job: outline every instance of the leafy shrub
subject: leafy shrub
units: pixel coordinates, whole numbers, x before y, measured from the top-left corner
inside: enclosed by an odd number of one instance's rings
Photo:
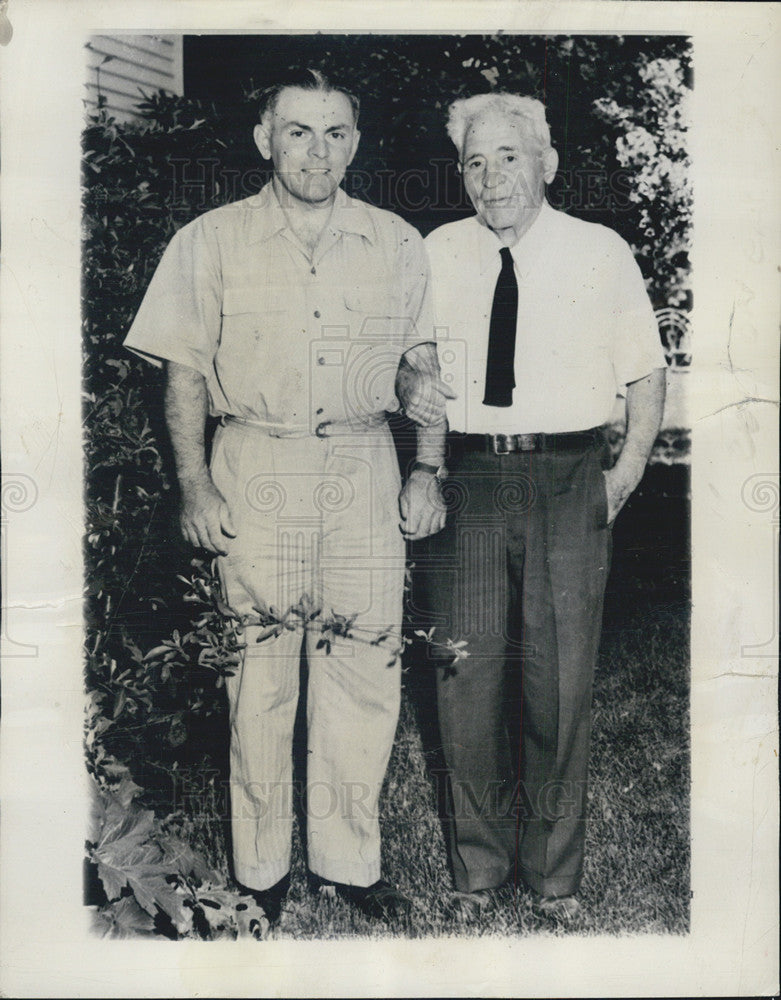
[[[269,926],[265,913],[253,897],[228,888],[222,875],[212,869],[199,853],[157,819],[152,811],[142,808],[135,799],[141,790],[125,771],[115,790],[107,790],[94,783],[91,831],[86,847],[89,886],[91,876],[96,876],[100,883],[94,913],[94,929],[101,935],[116,937],[161,934],[171,937],[191,937],[213,939],[243,935],[263,937]]]

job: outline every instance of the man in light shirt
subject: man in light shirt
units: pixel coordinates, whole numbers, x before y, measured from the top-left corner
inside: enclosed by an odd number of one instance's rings
[[[339,186],[359,144],[357,97],[313,71],[304,69],[266,91],[254,137],[261,155],[274,163],[274,178],[258,194],[204,214],[177,232],[163,255],[125,344],[167,371],[166,412],[182,498],[181,529],[191,544],[216,552],[226,600],[239,615],[255,621],[244,629],[245,653],[240,669],[228,679],[233,855],[236,880],[258,897],[272,922],[278,921],[289,885],[292,819],[292,741],[297,702],[303,626],[308,662],[307,857],[314,891],[345,898],[369,916],[386,920],[407,914],[411,901],[381,878],[378,800],[396,729],[400,700],[400,664],[392,651],[400,642],[406,538],[415,540],[441,528],[445,516],[434,474],[442,461],[445,412],[439,392],[427,261],[421,236],[396,215],[348,197]],[[397,407],[396,392],[418,429],[418,460],[401,490],[398,461],[385,413]],[[335,634],[327,644],[311,614],[319,610],[321,620],[335,614],[352,620],[355,639]],[[261,608],[276,607],[295,627],[269,631],[256,621]],[[203,432],[208,414],[221,418],[208,460]]]
[[[468,656],[437,668],[439,720],[450,785],[449,845],[458,899],[466,905],[488,906],[497,887],[523,881],[531,890],[538,915],[568,921],[579,913],[578,893],[583,867],[592,681],[600,633],[604,589],[609,568],[612,523],[641,478],[661,422],[665,386],[664,359],[653,311],[630,247],[613,231],[551,209],[544,194],[559,165],[541,103],[530,98],[496,93],[456,101],[449,109],[448,132],[458,151],[459,169],[477,215],[437,228],[426,240],[432,272],[440,357],[460,396],[448,404],[447,497],[451,509],[445,531],[427,541],[427,557],[418,561],[438,637],[465,642]],[[619,392],[625,394],[628,424],[625,446],[614,467],[603,471],[605,426]],[[507,673],[520,670],[520,758],[514,765],[507,725]]]

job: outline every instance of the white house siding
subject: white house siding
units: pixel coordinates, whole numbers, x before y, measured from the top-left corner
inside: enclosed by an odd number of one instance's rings
[[[136,115],[138,102],[146,95],[162,89],[174,94],[183,94],[183,48],[181,36],[162,35],[114,34],[92,36],[86,46],[87,68],[87,96],[85,102],[88,109],[93,110],[98,106],[98,93],[104,97],[106,110],[119,121],[128,121]]]

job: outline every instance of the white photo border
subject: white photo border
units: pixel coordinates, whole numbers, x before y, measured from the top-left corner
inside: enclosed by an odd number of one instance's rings
[[[770,995],[778,990],[778,797],[777,680],[778,408],[779,234],[781,230],[779,5],[756,3],[536,2],[393,1],[383,4],[172,0],[11,0],[6,11],[15,33],[0,55],[2,240],[1,319],[3,488],[2,811],[0,993],[15,996],[493,996]],[[692,629],[692,925],[687,936],[507,938],[218,943],[96,940],[89,932],[81,885],[82,852],[89,802],[83,764],[82,543],[79,136],[83,125],[84,41],[97,32],[401,32],[628,33],[690,35],[694,53],[694,361],[689,406],[693,424],[692,491],[693,607]]]

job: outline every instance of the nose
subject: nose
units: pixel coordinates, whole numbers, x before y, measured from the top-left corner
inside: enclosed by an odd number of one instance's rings
[[[487,189],[493,190],[502,186],[506,178],[506,174],[500,169],[495,167],[493,168],[488,168],[485,172],[483,182],[483,186]]]
[[[310,144],[309,151],[311,155],[319,159],[325,158],[328,154],[328,148],[325,136],[321,136],[313,135],[312,140]]]

